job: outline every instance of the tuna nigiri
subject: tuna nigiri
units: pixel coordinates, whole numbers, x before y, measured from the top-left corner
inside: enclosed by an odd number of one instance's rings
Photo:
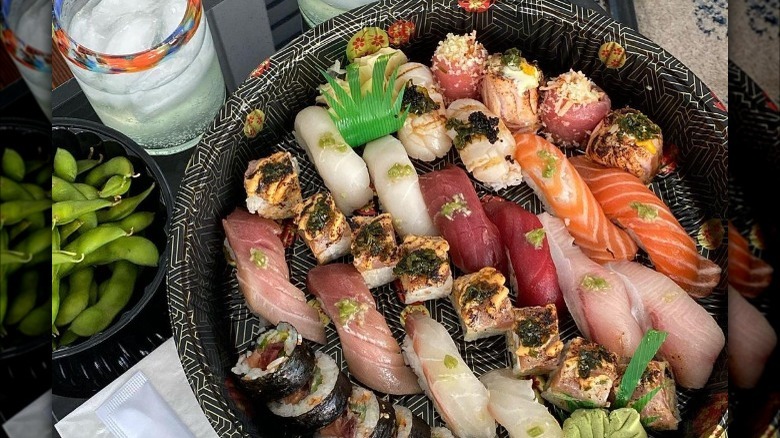
[[[403,125],[399,130],[397,135],[410,157],[424,161],[430,161],[444,156],[451,149],[452,139],[448,136],[446,126],[446,109],[443,98],[435,83],[430,69],[422,64],[410,62],[399,66],[396,84],[396,92],[401,88],[405,88],[403,99],[403,107],[408,109],[408,115]]]
[[[631,298],[639,310],[637,316],[644,330],[654,329],[667,332],[668,336],[660,348],[660,355],[669,362],[679,385],[688,388],[701,388],[706,384],[718,355],[724,347],[725,339],[723,332],[711,315],[672,280],[661,273],[637,263],[624,261],[606,264],[605,267],[619,275],[622,279]]]
[[[239,287],[245,298],[249,308],[273,324],[288,322],[305,338],[322,344],[326,341],[324,329],[316,310],[308,305],[304,293],[289,282],[289,271],[285,260],[284,247],[279,237],[282,231],[277,223],[242,210],[237,209],[222,221],[229,247],[235,258]]]
[[[773,268],[764,261],[752,254],[749,249],[748,241],[743,237],[732,223],[729,223],[728,236],[728,278],[729,284],[746,297],[756,297],[768,287],[772,280]]]
[[[412,311],[406,316],[405,327],[407,335],[403,342],[403,355],[419,378],[420,385],[433,402],[436,409],[449,428],[457,437],[482,438],[494,438],[496,433],[496,425],[488,410],[489,392],[472,372],[462,358],[457,347],[444,326],[421,311]]]
[[[539,306],[551,303],[556,305],[558,312],[565,312],[565,304],[561,293],[555,268],[542,224],[537,217],[520,206],[497,197],[489,197],[482,205],[488,217],[498,229],[500,237],[506,249],[510,284],[516,295],[515,303],[518,307]]]
[[[471,99],[458,99],[447,108],[447,122],[448,132],[467,170],[473,174],[474,178],[488,186],[493,190],[497,190],[520,184],[522,180],[521,166],[512,158],[515,152],[515,141],[506,125],[481,102]]]
[[[728,287],[728,319],[729,355],[729,376],[733,384],[739,388],[754,388],[759,381],[764,371],[765,366],[777,344],[777,337],[776,333],[763,314],[732,287]]]
[[[466,273],[476,272],[484,267],[493,267],[504,273],[506,264],[505,253],[497,228],[486,216],[473,185],[465,172],[459,167],[449,166],[444,169],[424,174],[420,177],[420,184],[430,217],[441,234],[450,244],[450,254],[455,265]]]
[[[556,267],[560,286],[568,309],[577,326],[586,338],[603,346],[620,357],[631,358],[644,333],[634,316],[635,308],[632,303],[621,278],[615,273],[592,261],[577,247],[573,245],[574,240],[565,228],[563,221],[543,212],[539,217],[547,234],[551,254]]]
[[[630,236],[647,252],[656,269],[671,278],[694,297],[702,297],[708,295],[719,281],[721,269],[713,262],[700,255],[693,240],[679,223],[665,203],[649,189],[635,176],[620,169],[603,167],[583,155],[569,159],[571,163],[588,186],[607,217],[629,231]]]
[[[311,106],[304,109],[297,114],[294,125],[295,138],[308,155],[328,189],[332,194],[339,209],[348,217],[355,210],[365,206],[373,197],[368,170],[366,165],[357,153],[348,145],[331,119],[326,109],[316,106]]]
[[[391,136],[386,136],[366,144],[363,154],[363,159],[367,163],[370,175],[383,209],[391,214],[395,228],[402,237],[409,234],[418,235],[434,235],[438,234],[427,211],[420,189],[417,173],[400,141]]]
[[[405,365],[399,345],[393,336],[382,314],[377,311],[375,301],[361,275],[352,265],[340,264],[316,266],[307,274],[307,289],[317,297],[326,313],[333,321],[339,335],[345,357],[351,374],[367,386],[378,391],[390,394],[416,394],[421,390],[411,369]]]
[[[574,238],[576,243],[587,256],[600,263],[615,260],[632,260],[636,255],[637,247],[628,234],[610,222],[585,183],[565,156],[558,148],[541,137],[531,134],[517,134],[515,138],[517,146],[515,157],[523,169],[525,180],[545,205],[547,211],[564,221],[569,232]]]
[[[492,416],[503,426],[507,429],[511,438],[533,438],[562,437],[563,433],[561,427],[556,419],[543,404],[538,402],[530,380],[517,379],[509,369],[497,369],[489,372],[480,377],[480,381],[485,385],[489,392],[489,400],[488,409]]]

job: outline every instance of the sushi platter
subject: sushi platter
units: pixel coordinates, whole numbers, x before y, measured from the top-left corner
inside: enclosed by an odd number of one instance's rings
[[[170,246],[169,299],[175,338],[190,384],[217,433],[226,437],[567,436],[605,424],[626,436],[686,436],[701,405],[726,389],[725,337],[726,249],[722,234],[727,220],[726,115],[708,89],[677,60],[635,32],[599,14],[562,2],[474,2],[410,0],[381,2],[346,13],[310,31],[258,67],[224,107],[189,162],[177,201]]]

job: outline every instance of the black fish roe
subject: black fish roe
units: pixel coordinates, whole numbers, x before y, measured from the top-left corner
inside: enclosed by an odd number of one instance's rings
[[[470,114],[468,119],[474,133],[477,134],[481,134],[485,135],[491,144],[495,143],[498,139],[498,135],[499,131],[498,127],[499,119],[498,117],[488,117],[483,113],[479,111]]]
[[[414,85],[410,79],[405,89],[402,101],[402,107],[407,108],[409,112],[417,115],[421,115],[439,109],[440,105],[432,100],[424,87]]]

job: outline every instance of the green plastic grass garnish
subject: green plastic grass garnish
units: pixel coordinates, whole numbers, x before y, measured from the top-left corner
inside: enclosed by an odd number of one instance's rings
[[[349,91],[345,90],[335,79],[323,71],[324,75],[332,89],[333,94],[327,93],[322,94],[331,109],[329,113],[345,141],[353,148],[398,131],[403,125],[408,113],[402,106],[404,88],[401,89],[397,96],[393,97],[395,83],[397,75],[397,69],[395,69],[389,79],[385,82],[385,73],[387,64],[390,57],[385,55],[378,58],[373,67],[371,89],[364,94],[362,93],[358,66],[353,63],[347,67],[347,80]]]
[[[649,330],[643,337],[633,356],[630,361],[619,386],[613,406],[615,408],[621,408],[625,407],[636,389],[644,372],[648,365],[655,355],[666,338],[668,333],[654,330]],[[645,404],[649,401],[649,397],[645,402]]]

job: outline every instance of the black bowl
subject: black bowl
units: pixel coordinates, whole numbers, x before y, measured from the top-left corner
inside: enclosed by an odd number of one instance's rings
[[[538,61],[545,74],[552,76],[574,68],[588,75],[609,94],[615,108],[628,104],[643,111],[663,128],[665,139],[679,148],[677,166],[653,181],[653,190],[661,195],[692,237],[710,218],[725,224],[728,197],[726,168],[727,114],[704,84],[674,57],[633,30],[597,12],[580,8],[565,1],[528,1],[518,0],[484,1],[484,12],[470,12],[464,9],[475,2],[451,0],[383,0],[340,15],[303,34],[268,60],[229,98],[195,150],[187,168],[177,200],[171,236],[172,261],[168,280],[172,322],[180,357],[194,393],[217,433],[223,437],[267,436],[278,437],[292,436],[262,410],[253,411],[235,388],[231,370],[240,352],[249,346],[261,327],[246,307],[235,278],[222,253],[223,233],[221,219],[246,201],[241,179],[249,161],[278,150],[288,150],[299,159],[304,196],[324,187],[306,155],[290,136],[296,112],[314,103],[318,85],[324,81],[320,73],[338,60],[345,63],[345,48],[352,35],[365,26],[378,26],[385,29],[398,20],[412,21],[416,28],[404,50],[411,60],[428,64],[437,43],[449,32],[464,33],[476,30],[478,39],[493,53],[517,46],[527,58]],[[426,303],[433,316],[447,328],[468,364],[477,375],[508,364],[504,339],[497,337],[464,343],[456,314],[447,300]],[[679,391],[685,429],[692,423],[694,408],[706,401],[708,392],[726,393],[724,353],[704,391]],[[372,292],[397,341],[404,336],[398,317],[402,307],[390,285]],[[307,272],[317,263],[300,239],[287,252],[292,282],[303,289]],[[443,423],[425,395],[388,398],[406,406],[434,427]],[[538,214],[543,206],[525,183],[498,193]],[[711,296],[701,302],[725,330],[726,320],[725,280]],[[611,68],[599,59],[600,47],[607,42],[618,42],[626,51],[626,62],[621,68]],[[346,370],[340,343],[332,326],[326,327],[327,344],[320,348]],[[247,116],[258,108],[266,114],[265,126],[255,138],[247,138],[243,130]],[[701,252],[725,269],[728,254],[724,242]],[[441,168],[447,162],[459,162],[454,148],[447,157],[430,163],[414,162],[419,173]],[[570,317],[561,320],[562,336],[568,340],[578,332]],[[487,192],[483,185],[475,183],[479,195]]]
[[[166,242],[172,214],[173,199],[171,190],[156,162],[136,143],[124,135],[103,125],[79,119],[55,118],[52,123],[52,146],[66,149],[78,158],[86,158],[92,149],[93,156],[103,155],[104,160],[117,156],[127,156],[140,176],[134,180],[128,195],[132,196],[146,189],[154,181],[156,189],[139,205],[139,210],[156,212],[154,223],[144,231],[144,236],[156,243],[160,251],[160,259],[157,268],[146,268],[141,271],[133,298],[108,328],[101,332],[68,346],[61,347],[52,352],[53,370],[53,389],[55,394],[70,396],[87,396],[99,390],[159,343],[158,336],[134,336],[132,342],[119,341],[121,333],[136,320],[147,320],[151,313],[165,314],[165,310],[149,304],[157,297],[165,293],[160,291],[164,286],[168,256]]]

